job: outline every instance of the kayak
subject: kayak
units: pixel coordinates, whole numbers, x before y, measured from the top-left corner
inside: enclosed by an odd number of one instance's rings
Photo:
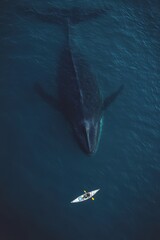
[[[78,197],[72,201],[70,202],[72,203],[76,203],[85,201],[93,197],[100,189],[98,189],[88,192],[90,195],[89,196],[85,198],[84,195],[86,194],[83,194]]]

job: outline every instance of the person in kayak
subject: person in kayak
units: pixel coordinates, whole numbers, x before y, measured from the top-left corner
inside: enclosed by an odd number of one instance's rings
[[[83,196],[84,199],[88,198],[89,196],[90,198],[90,193],[85,191],[84,190],[85,194]]]

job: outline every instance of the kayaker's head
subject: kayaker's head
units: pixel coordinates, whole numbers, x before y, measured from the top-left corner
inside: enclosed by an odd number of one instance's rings
[[[74,127],[75,132],[78,140],[83,150],[88,154],[92,154],[96,152],[100,136],[101,128],[102,119],[101,118],[97,120],[93,119],[86,120],[80,123],[78,126]]]
[[[88,192],[84,194],[83,197],[86,198],[90,197],[90,193]]]

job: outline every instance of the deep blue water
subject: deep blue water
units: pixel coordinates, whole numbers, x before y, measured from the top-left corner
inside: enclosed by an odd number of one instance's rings
[[[115,1],[66,1],[34,1],[35,7],[41,11],[52,5],[62,8],[81,7],[86,9],[107,7],[109,9],[101,17],[77,24],[72,28],[73,40],[76,48],[80,50],[84,55],[99,83],[100,88],[104,96],[111,94],[120,84],[124,83],[125,87],[121,94],[105,113],[102,135],[97,153],[93,156],[89,157],[82,152],[74,138],[70,126],[61,113],[52,108],[36,94],[33,87],[36,82],[40,83],[49,91],[56,92],[55,76],[58,64],[59,54],[65,43],[66,37],[63,26],[44,23],[19,13],[15,10],[19,2],[1,0],[0,5],[0,239],[9,240],[61,239],[124,240],[160,240],[160,93],[160,60],[160,3],[156,1],[129,1],[125,0]],[[82,193],[84,189],[90,190],[100,188],[100,192],[95,197],[95,201],[86,201],[85,203],[73,205],[69,202]],[[33,4],[31,0],[27,4]]]

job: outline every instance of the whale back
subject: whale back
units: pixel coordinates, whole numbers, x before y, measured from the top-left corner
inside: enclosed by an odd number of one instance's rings
[[[102,108],[102,103],[103,105],[101,94],[97,82],[92,73],[82,54],[78,53],[72,49],[68,48],[64,48],[62,52],[60,59],[58,75],[58,91],[59,99],[63,108],[63,110],[68,118],[72,121],[81,121],[95,117],[97,117],[101,114]]]

